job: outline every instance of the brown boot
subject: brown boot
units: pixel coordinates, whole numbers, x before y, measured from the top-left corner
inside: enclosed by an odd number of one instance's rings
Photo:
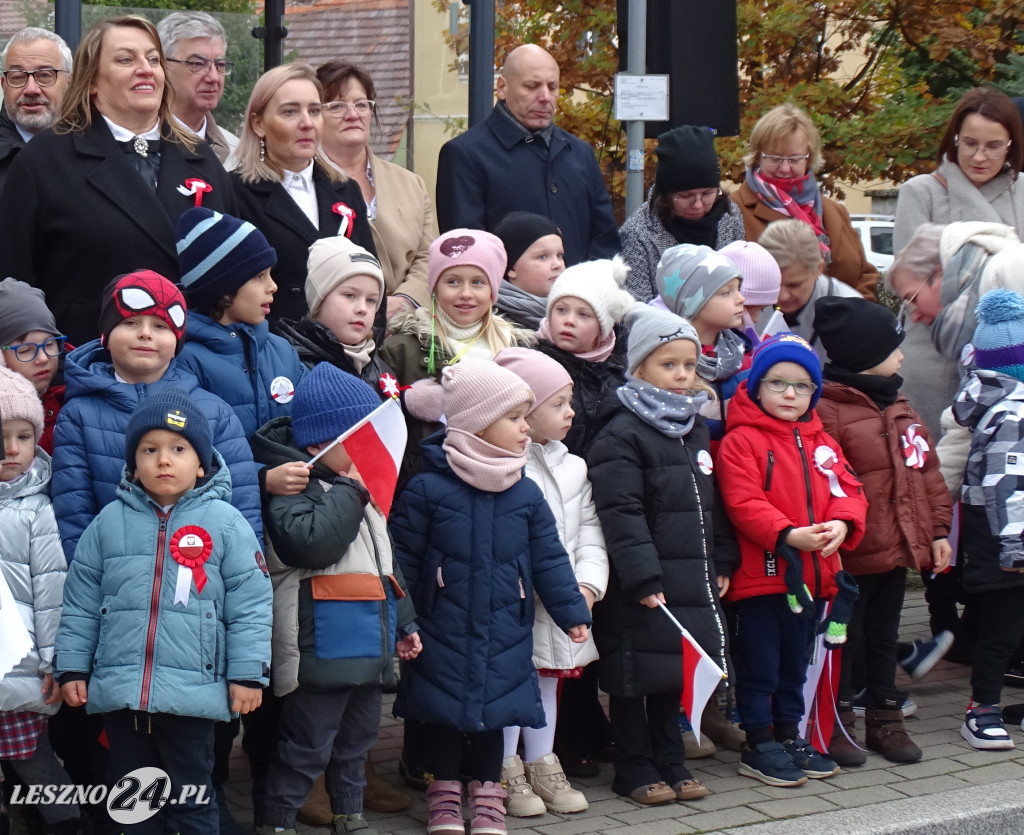
[[[322,773],[315,783],[306,801],[297,814],[297,819],[306,825],[320,827],[331,827],[333,816],[329,798],[325,786],[325,778]]]
[[[726,717],[713,697],[705,707],[701,719],[701,729],[711,741],[730,750],[741,751],[746,740],[746,735],[740,728]]]
[[[382,813],[393,813],[405,810],[411,804],[411,799],[401,791],[394,788],[377,774],[372,760],[368,754],[365,763],[366,786],[364,790],[363,803],[364,809]]]
[[[865,713],[866,727],[866,744],[869,749],[881,753],[885,759],[898,763],[908,763],[920,761],[923,752],[910,738],[904,725],[904,716],[900,709],[876,709],[868,708]]]
[[[851,708],[845,708],[840,707],[838,711],[838,717],[832,733],[828,749],[827,756],[839,765],[843,767],[863,765],[867,760],[866,752],[862,750],[856,736],[856,715]]]

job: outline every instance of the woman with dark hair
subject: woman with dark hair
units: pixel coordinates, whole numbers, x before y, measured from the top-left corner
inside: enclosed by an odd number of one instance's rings
[[[318,67],[317,76],[323,88],[324,131],[321,142],[327,158],[358,184],[367,206],[374,240],[384,276],[387,296],[387,319],[403,309],[426,304],[430,298],[427,288],[427,261],[429,245],[439,234],[431,200],[422,178],[411,171],[377,157],[369,147],[373,121],[380,127],[376,88],[366,70],[344,60],[333,60]]]

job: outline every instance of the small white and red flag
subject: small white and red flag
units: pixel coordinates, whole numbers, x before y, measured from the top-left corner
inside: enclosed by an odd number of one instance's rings
[[[659,601],[659,605],[664,613],[670,618],[681,633],[683,672],[683,687],[681,705],[689,720],[696,738],[700,739],[700,725],[703,709],[719,684],[727,675],[673,615],[665,604]]]

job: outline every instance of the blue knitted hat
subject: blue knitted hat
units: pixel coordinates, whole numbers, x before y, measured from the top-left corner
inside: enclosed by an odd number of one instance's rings
[[[264,236],[255,226],[232,216],[218,213],[203,207],[192,207],[179,216],[176,226],[176,246],[179,260],[180,282],[190,308],[204,313],[214,307],[221,298],[236,292],[247,282],[277,263],[277,253]]]
[[[381,405],[381,398],[371,386],[353,375],[349,374],[326,362],[321,362],[297,385],[291,407],[292,431],[297,447],[303,448],[334,440]]]
[[[804,368],[817,388],[812,395],[809,408],[814,409],[822,393],[822,367],[820,359],[808,343],[799,335],[789,332],[784,332],[775,335],[764,341],[754,350],[752,364],[747,381],[748,394],[757,401],[759,387],[763,377],[775,364],[783,362],[793,362]]]
[[[213,454],[212,435],[209,420],[194,403],[190,396],[183,390],[171,388],[143,400],[133,413],[125,429],[125,457],[129,472],[134,472],[136,467],[136,451],[140,440],[149,430],[162,429],[181,434],[193,447],[206,474],[211,473]]]
[[[978,321],[973,340],[975,364],[980,368],[993,370],[1024,381],[1024,297],[1017,293],[1006,289],[995,289],[982,296],[975,310]]]

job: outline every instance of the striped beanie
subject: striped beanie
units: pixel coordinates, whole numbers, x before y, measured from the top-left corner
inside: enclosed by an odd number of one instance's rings
[[[1024,297],[1017,293],[1006,289],[995,289],[982,296],[975,310],[978,322],[974,335],[974,362],[979,368],[993,370],[1024,381]]]

